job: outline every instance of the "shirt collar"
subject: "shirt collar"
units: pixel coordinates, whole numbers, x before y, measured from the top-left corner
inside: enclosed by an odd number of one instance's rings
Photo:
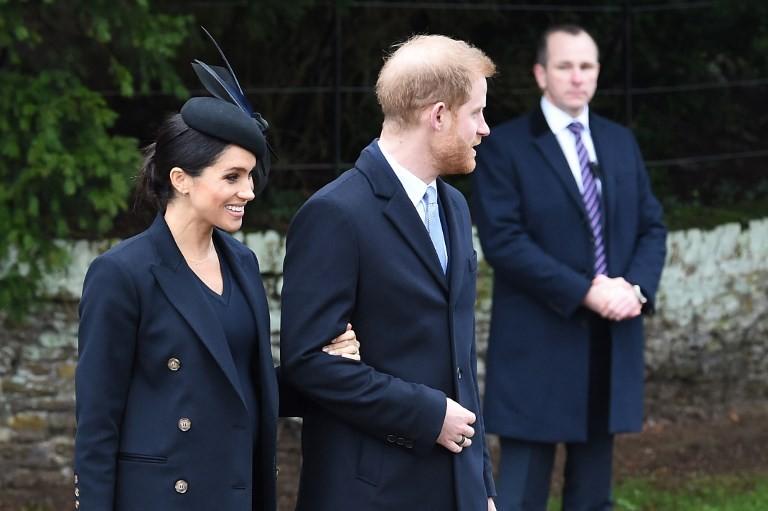
[[[380,151],[398,178],[412,203],[416,206],[421,202],[428,186],[432,186],[436,188],[436,179],[428,184],[423,181],[406,168],[399,163],[379,145]]]
[[[581,123],[585,131],[589,132],[589,114],[588,105],[586,105],[580,114],[575,118],[552,104],[546,97],[542,96],[541,101],[541,108],[546,121],[552,132],[556,134],[566,129],[568,125],[575,121]]]

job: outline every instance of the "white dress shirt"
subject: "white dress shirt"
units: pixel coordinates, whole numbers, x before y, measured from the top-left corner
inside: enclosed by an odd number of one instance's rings
[[[575,145],[576,141],[575,135],[568,129],[568,125],[575,121],[581,123],[584,128],[580,135],[591,162],[597,162],[596,153],[590,132],[588,106],[584,108],[580,115],[574,118],[554,105],[544,97],[541,97],[541,108],[548,126],[557,139],[569,166],[579,190],[583,192],[582,173]],[[594,176],[599,194],[601,192],[601,183],[598,176]]]
[[[424,204],[422,200],[426,192],[428,186],[433,186],[436,190],[436,179],[427,184],[406,168],[401,165],[389,154],[379,144],[379,148],[390,166],[393,170],[405,190],[408,197],[413,204],[426,228],[426,213]]]

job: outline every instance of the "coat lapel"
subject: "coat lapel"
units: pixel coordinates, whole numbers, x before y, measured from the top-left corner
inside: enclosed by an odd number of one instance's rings
[[[450,304],[453,304],[458,296],[464,276],[466,272],[467,256],[466,252],[463,248],[467,245],[462,232],[458,211],[458,206],[452,199],[447,192],[446,185],[440,178],[437,182],[438,189],[446,220],[450,247],[448,256],[449,276]]]
[[[363,173],[371,184],[374,194],[387,200],[383,213],[423,263],[429,272],[443,289],[447,292],[449,288],[447,282],[431,240],[416,210],[396,176],[379,149],[377,142],[373,142],[362,152],[356,163],[355,167]]]
[[[216,315],[196,282],[196,277],[185,263],[177,246],[163,217],[158,214],[149,231],[160,256],[161,264],[150,267],[159,285],[170,302],[187,322],[208,350],[236,391],[245,406],[245,401],[236,368],[224,332]]]
[[[230,249],[229,244],[233,242],[218,231],[214,231],[214,236],[220,240],[219,246],[223,248],[233,274],[246,298],[251,310],[258,332],[257,346],[258,358],[258,371],[260,386],[260,396],[262,413],[269,412],[268,420],[277,417],[277,404],[275,397],[278,391],[271,350],[271,342],[269,318],[269,309],[263,286],[257,285],[260,280],[260,273],[255,257],[249,253],[239,257]],[[270,406],[265,406],[268,402]]]
[[[615,174],[614,170],[621,163],[615,159],[616,154],[615,151],[611,151],[610,136],[608,128],[601,119],[590,114],[590,128],[592,140],[595,148],[599,165],[599,171],[598,176],[601,180],[603,212],[603,231],[605,240],[609,242],[608,235],[610,226],[615,225],[614,220],[614,216],[616,213]],[[606,254],[608,258],[609,269],[610,271],[610,249]],[[607,249],[611,246],[607,242],[605,245]]]
[[[549,128],[543,115],[540,109],[536,109],[531,115],[531,130],[534,143],[548,164],[550,168],[556,175],[561,182],[568,195],[574,203],[583,218],[587,218],[586,212],[583,203],[583,199],[557,139]]]

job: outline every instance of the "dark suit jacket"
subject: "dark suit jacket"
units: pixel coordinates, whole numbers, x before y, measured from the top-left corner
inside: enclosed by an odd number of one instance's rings
[[[487,497],[495,493],[486,454],[477,385],[474,334],[474,311],[477,258],[472,246],[470,218],[466,202],[459,192],[438,179],[438,193],[446,219],[449,243],[449,277],[444,275],[422,220],[374,141],[362,152],[354,167],[318,192],[299,210],[289,230],[284,271],[281,353],[283,375],[314,404],[305,411],[303,430],[303,465],[298,510],[360,511],[369,510],[450,510],[454,499],[461,511],[487,510]],[[455,456],[436,443],[445,415],[447,395],[478,415],[472,446]],[[349,320],[362,344],[362,364],[331,357],[318,351],[332,332],[339,332]]]
[[[540,108],[530,114],[497,126],[480,146],[473,185],[473,212],[485,256],[494,270],[493,310],[487,362],[485,414],[487,430],[504,436],[543,442],[580,441],[586,438],[589,344],[588,313],[581,303],[588,290],[594,271],[593,243],[581,195],[556,138],[547,125]],[[665,256],[666,231],[662,221],[662,211],[649,186],[648,177],[635,139],[628,129],[596,115],[590,115],[590,128],[597,154],[602,185],[604,231],[609,277],[622,276],[632,284],[639,284],[648,300],[646,310],[651,311]],[[640,430],[643,414],[644,343],[642,317],[610,324],[612,344],[610,403],[610,430],[615,432]]]
[[[278,388],[271,355],[268,307],[256,259],[251,251],[225,233],[214,230],[214,239],[226,258],[251,307],[258,330],[258,356],[253,362],[254,377],[258,383],[259,419],[256,452],[238,375],[221,325],[177,247],[162,216],[158,216],[150,228],[99,256],[87,271],[80,308],[79,357],[76,378],[77,431],[75,453],[76,484],[81,511],[220,510],[275,509],[275,451]],[[187,481],[187,493],[179,493],[174,489],[178,480]],[[190,418],[189,430],[181,431],[179,419]]]

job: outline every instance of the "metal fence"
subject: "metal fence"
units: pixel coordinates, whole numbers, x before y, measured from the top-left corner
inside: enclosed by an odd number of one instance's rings
[[[578,22],[596,14],[613,18],[614,33],[608,42],[599,41],[605,54],[614,56],[610,64],[621,78],[620,82],[600,89],[600,97],[612,97],[621,102],[621,122],[632,126],[634,120],[635,102],[641,97],[682,94],[697,94],[706,92],[754,90],[768,85],[768,77],[640,86],[634,83],[633,43],[637,35],[634,30],[634,22],[637,17],[652,13],[687,13],[695,20],[695,14],[713,8],[715,1],[670,2],[649,4],[623,0],[601,4],[577,3],[442,2],[353,1],[344,6],[328,6],[332,9],[334,82],[331,86],[279,87],[254,87],[247,89],[250,94],[311,94],[331,97],[333,103],[332,118],[333,144],[332,159],[277,165],[276,169],[286,171],[338,171],[349,167],[354,154],[343,150],[343,142],[348,136],[342,122],[345,100],[352,96],[373,96],[373,83],[351,85],[345,81],[343,44],[348,27],[355,24],[360,14],[375,12],[383,18],[419,11],[429,13],[440,11],[450,13],[458,20],[466,20],[483,13],[495,13],[501,16],[512,16],[517,13],[541,13],[543,20],[549,21],[559,16],[566,16]],[[765,143],[757,143],[754,147],[744,150],[719,151],[658,157],[651,153],[647,163],[649,167],[689,166],[698,164],[768,157],[768,152]],[[504,88],[503,95],[529,97],[538,93],[531,87]],[[540,31],[544,29],[548,23],[541,23]],[[529,41],[532,50],[536,41]],[[383,46],[393,41],[382,41]]]

